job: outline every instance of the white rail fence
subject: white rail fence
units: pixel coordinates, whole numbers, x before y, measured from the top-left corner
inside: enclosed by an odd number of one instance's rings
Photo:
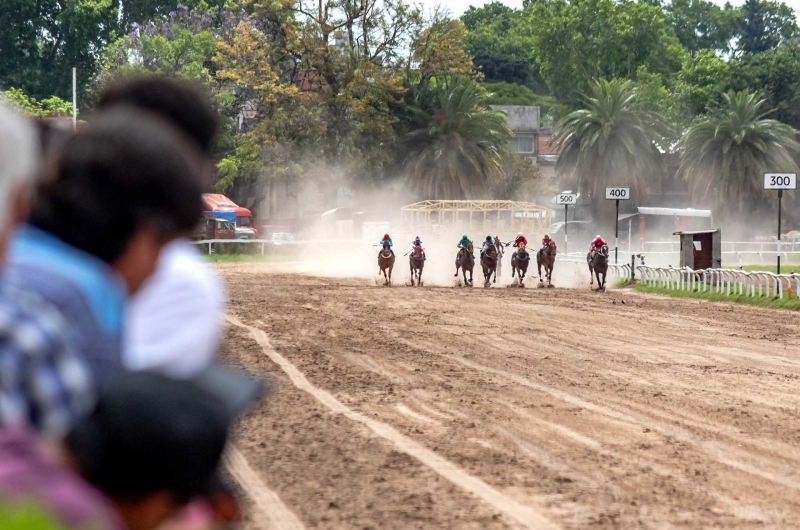
[[[335,239],[313,240],[274,241],[270,239],[208,239],[192,241],[193,244],[200,245],[207,245],[207,251],[210,255],[214,250],[214,244],[235,245],[260,245],[260,251],[263,256],[266,249],[276,249],[289,247],[306,246],[316,247],[323,246],[331,247],[339,245],[360,245],[363,240],[353,239]]]
[[[669,267],[653,267],[641,265],[635,268],[641,281],[650,286],[682,291],[715,293],[729,295],[741,295],[753,297],[774,297],[781,298],[785,295],[796,295],[800,290],[800,275],[793,273],[779,275],[764,271],[744,271],[732,269],[711,269],[693,270],[688,267],[679,268]],[[621,278],[631,278],[631,265],[616,266],[615,275]]]

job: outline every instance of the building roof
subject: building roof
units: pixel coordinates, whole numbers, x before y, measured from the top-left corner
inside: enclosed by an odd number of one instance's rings
[[[546,207],[527,202],[500,200],[428,200],[401,207],[402,211],[426,212],[439,211],[513,211],[548,212],[550,209]]]
[[[711,217],[712,214],[711,210],[698,210],[690,208],[683,209],[650,207],[638,207],[638,213],[646,215],[674,216],[681,217]]]
[[[709,230],[687,231],[682,231],[674,232],[673,235],[695,235],[710,234],[714,233],[719,232],[720,229],[709,229]]]

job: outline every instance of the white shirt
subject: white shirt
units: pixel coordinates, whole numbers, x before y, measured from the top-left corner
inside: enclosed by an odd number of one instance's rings
[[[124,340],[123,361],[126,368],[133,371],[152,370],[175,378],[185,378],[193,376],[211,364],[219,347],[226,297],[224,288],[218,276],[202,258],[196,248],[188,240],[182,239],[168,243],[160,254],[155,273],[145,283],[140,291],[134,295],[127,309]]]

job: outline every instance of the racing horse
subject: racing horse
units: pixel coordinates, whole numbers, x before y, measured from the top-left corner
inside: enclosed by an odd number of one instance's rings
[[[382,249],[378,257],[379,275],[383,273],[385,280],[384,286],[390,286],[391,284],[392,271],[395,263],[395,256],[388,244],[384,244]]]
[[[548,287],[553,287],[551,281],[552,274],[557,253],[557,247],[554,240],[550,239],[547,245],[537,253],[537,263],[540,280],[540,284],[544,283],[541,273],[542,266],[544,266]]]
[[[596,275],[598,283],[598,287],[597,291],[605,291],[606,276],[608,267],[608,262],[609,250],[607,245],[603,245],[592,257],[591,251],[587,256],[587,261],[590,273],[590,287],[592,287],[594,278],[592,276],[592,272]]]
[[[485,281],[484,283],[484,287],[489,287],[491,278],[493,283],[496,283],[498,256],[496,245],[492,244],[488,246],[487,250],[481,253],[481,264],[483,271]],[[491,275],[494,275],[493,280]]]
[[[517,251],[512,256],[511,264],[512,268],[512,280],[517,273],[519,280],[519,286],[524,286],[523,282],[530,262],[530,256],[525,248],[525,244],[521,243]]]
[[[411,286],[414,286],[415,277],[417,281],[417,286],[422,286],[421,276],[424,266],[424,255],[422,247],[414,247],[410,254],[409,260],[411,277]]]
[[[458,277],[459,272],[459,268],[462,270],[465,286],[471,286],[473,282],[473,273],[475,261],[474,258],[474,249],[472,244],[470,244],[465,248],[460,249],[457,255],[455,263],[456,267],[456,272],[454,277]],[[467,280],[467,272],[469,272],[469,280]]]

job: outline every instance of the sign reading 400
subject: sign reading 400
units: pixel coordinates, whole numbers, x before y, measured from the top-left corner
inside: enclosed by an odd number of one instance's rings
[[[797,188],[797,175],[794,173],[764,173],[764,189],[775,189],[780,190],[784,189],[793,190]]]
[[[605,187],[605,198],[611,200],[628,200],[631,198],[630,189],[629,187]]]

